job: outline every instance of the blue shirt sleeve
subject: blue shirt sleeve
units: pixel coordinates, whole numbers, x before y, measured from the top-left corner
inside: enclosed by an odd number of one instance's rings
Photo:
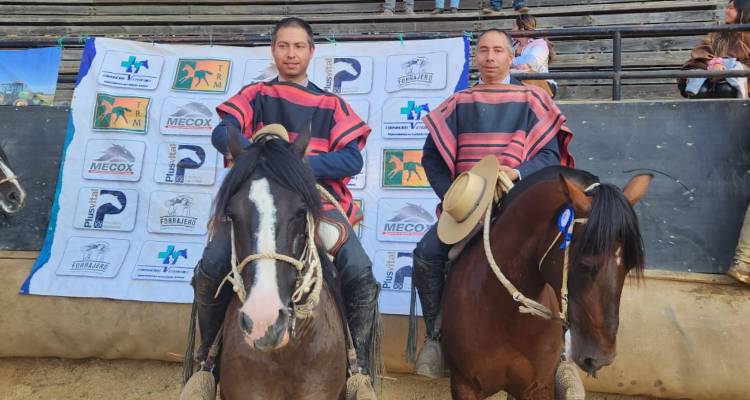
[[[423,147],[422,165],[426,173],[429,182],[438,197],[442,201],[445,194],[451,185],[451,173],[447,165],[440,154],[431,136],[428,136]]]
[[[516,167],[520,175],[520,180],[548,166],[556,165],[560,165],[560,157],[558,141],[556,137],[551,140],[530,159]]]
[[[361,172],[364,162],[356,141],[352,141],[343,148],[337,151],[315,155],[311,155],[307,157],[308,162],[314,173],[316,179],[342,179],[356,175]]]
[[[229,132],[235,131],[239,133],[243,141],[244,147],[250,146],[251,142],[241,134],[240,123],[234,116],[227,114],[215,128],[212,133],[212,138],[211,138],[213,146],[221,153],[226,156],[229,156],[228,142]]]

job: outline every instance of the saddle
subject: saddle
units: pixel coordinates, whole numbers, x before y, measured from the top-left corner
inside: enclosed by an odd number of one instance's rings
[[[317,225],[315,240],[317,245],[323,248],[332,261],[336,256],[339,250],[348,239],[349,237],[349,232],[346,222],[325,217],[319,217]]]

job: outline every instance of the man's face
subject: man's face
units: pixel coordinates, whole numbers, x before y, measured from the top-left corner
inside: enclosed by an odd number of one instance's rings
[[[282,28],[276,33],[276,39],[272,46],[272,55],[280,76],[283,80],[292,81],[306,77],[306,71],[315,49],[309,45],[307,32],[303,28],[293,26]]]
[[[484,34],[479,40],[475,54],[475,59],[478,66],[482,81],[486,83],[500,83],[509,73],[513,60],[513,53],[511,49],[506,36],[500,33],[491,31]]]

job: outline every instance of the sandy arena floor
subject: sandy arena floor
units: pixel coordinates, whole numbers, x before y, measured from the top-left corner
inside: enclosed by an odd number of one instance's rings
[[[0,359],[0,400],[40,400],[85,399],[152,400],[175,399],[179,397],[181,367],[180,364],[154,361],[112,360],[16,359]],[[436,381],[421,380],[407,375],[394,375],[386,380],[380,398],[398,400],[448,400],[450,397],[447,379]],[[645,398],[626,397],[607,395],[590,395],[589,399],[604,400],[644,400]],[[498,395],[491,399],[505,399]]]

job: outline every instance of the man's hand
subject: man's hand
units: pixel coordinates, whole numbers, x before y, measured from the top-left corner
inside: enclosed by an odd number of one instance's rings
[[[499,168],[500,171],[505,173],[512,181],[517,181],[518,179],[518,175],[517,171],[507,166],[503,165],[502,164]]]

